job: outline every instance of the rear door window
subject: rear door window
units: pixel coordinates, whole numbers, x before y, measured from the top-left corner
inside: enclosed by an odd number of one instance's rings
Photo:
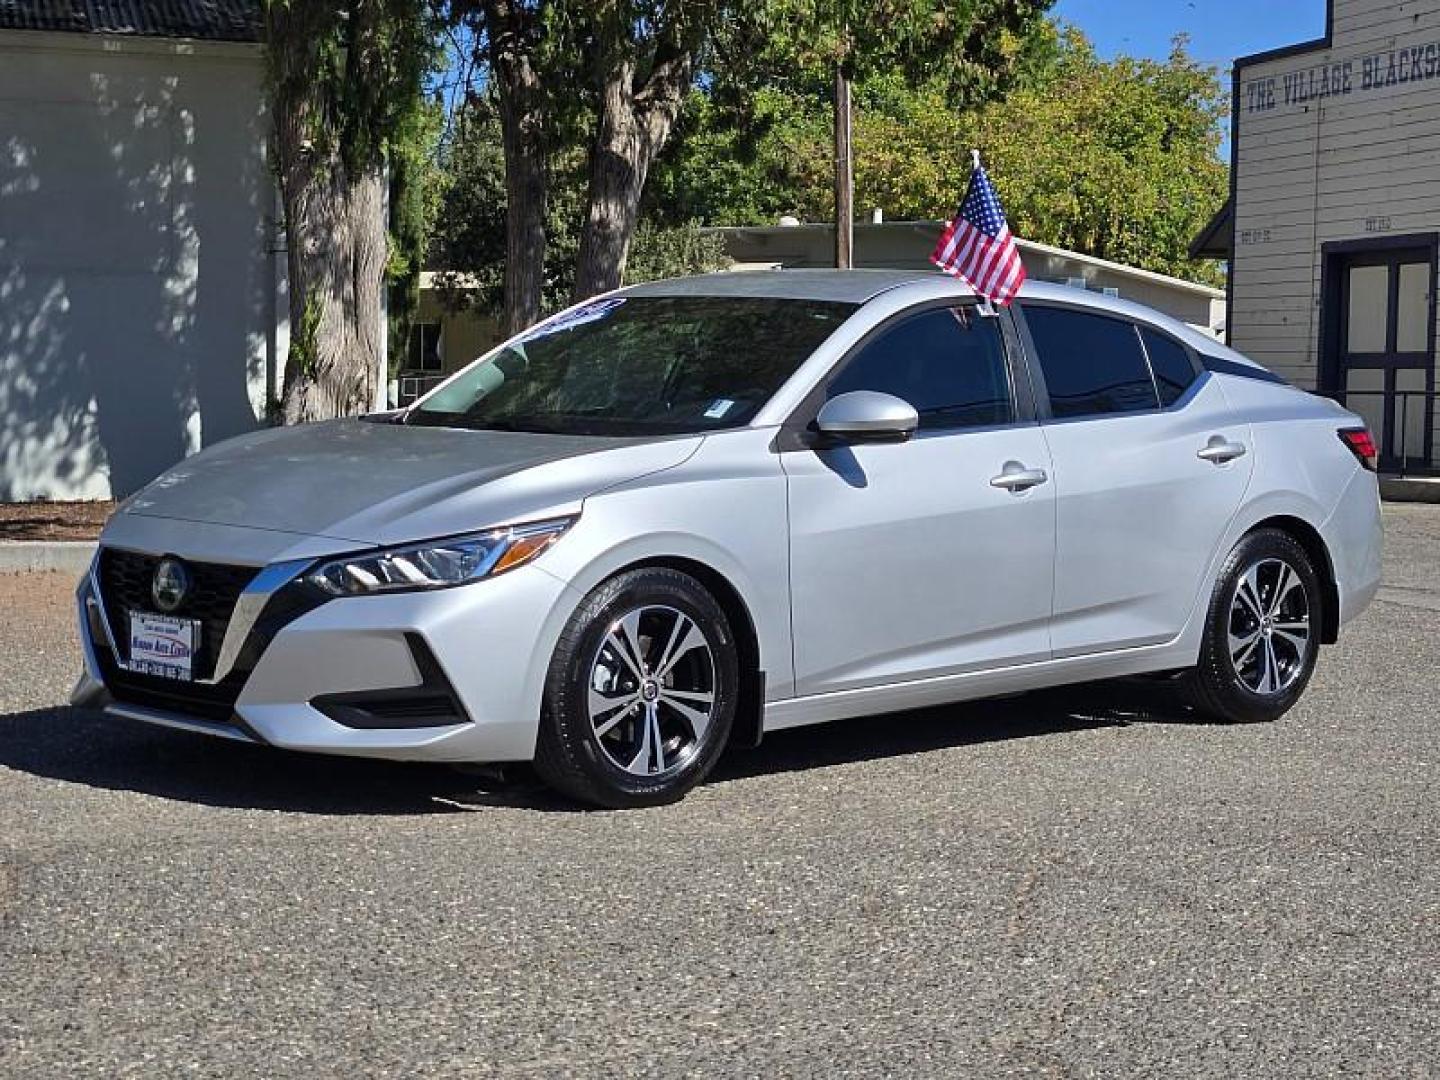
[[[1190,354],[1186,348],[1173,339],[1147,327],[1141,327],[1141,334],[1151,366],[1162,406],[1167,408],[1178,400],[1194,382],[1197,375]]]
[[[1024,315],[1047,387],[1052,415],[1058,419],[1111,415],[1158,409],[1160,400],[1135,325],[1126,320],[1059,307],[1024,307]]]
[[[866,390],[888,393],[907,402],[917,410],[922,431],[1010,424],[1016,420],[1004,347],[997,319],[980,317],[971,307],[930,309],[904,318],[884,330],[861,348],[827,386],[828,399],[851,391]]]

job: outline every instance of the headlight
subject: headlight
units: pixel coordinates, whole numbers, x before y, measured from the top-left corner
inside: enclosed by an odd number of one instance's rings
[[[334,597],[445,588],[466,584],[516,568],[536,558],[574,522],[569,518],[492,530],[488,532],[343,557],[323,564],[305,574],[304,580]]]

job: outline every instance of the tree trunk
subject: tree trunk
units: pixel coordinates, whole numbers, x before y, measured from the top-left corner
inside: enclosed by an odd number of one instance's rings
[[[534,51],[540,32],[538,11],[517,0],[490,0],[485,5],[490,67],[498,92],[507,193],[506,258],[504,277],[504,331],[508,337],[538,322],[542,314],[544,269],[547,240],[545,220],[547,196],[544,137],[544,107],[541,81],[535,65]]]
[[[384,277],[388,246],[385,216],[385,178],[383,164],[373,160],[352,171],[336,149],[322,149],[312,135],[312,118],[322,114],[319,92],[303,71],[310,53],[302,26],[286,26],[286,7],[269,6],[275,161],[284,211],[289,275],[290,346],[285,365],[281,410],[284,423],[297,423],[371,411],[377,405],[379,372],[384,354]]]
[[[852,269],[854,264],[853,250],[854,197],[853,180],[851,82],[842,63],[836,67],[834,106],[834,140],[835,144],[834,191],[836,230],[835,264],[837,269]]]
[[[387,245],[384,224],[384,182],[382,170],[374,169],[352,180],[339,166],[331,177],[314,177],[299,191],[281,182],[287,224],[291,343],[285,367],[282,418],[289,424],[373,411],[377,402],[379,370],[384,355],[382,294]]]
[[[620,287],[639,213],[641,198],[650,167],[668,139],[688,87],[693,54],[685,49],[658,61],[644,85],[636,90],[634,60],[613,61],[604,72],[601,90],[601,108],[597,136],[590,153],[587,216],[581,233],[573,298],[577,301]]]

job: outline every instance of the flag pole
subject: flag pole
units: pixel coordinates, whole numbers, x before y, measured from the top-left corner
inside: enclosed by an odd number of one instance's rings
[[[991,318],[998,318],[998,313],[989,297],[977,295],[978,302],[977,311],[982,317]],[[971,152],[972,164],[972,173],[978,173],[982,167],[981,153],[978,148],[972,148]]]
[[[979,148],[970,150],[972,168],[965,194],[953,218],[943,229],[930,261],[942,271],[966,282],[975,293],[977,310],[983,316],[994,317],[998,315],[997,307],[1006,306],[1018,295],[1026,279],[1026,272],[1016,239],[1010,230],[998,196],[985,170]]]

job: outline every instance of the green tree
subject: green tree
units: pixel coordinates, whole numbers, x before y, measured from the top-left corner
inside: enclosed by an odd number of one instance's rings
[[[578,143],[586,145],[585,210],[569,276],[577,299],[620,284],[639,215],[640,200],[651,165],[666,143],[675,118],[693,82],[697,59],[730,5],[717,0],[450,0],[444,6],[450,24],[466,28],[481,60],[478,76],[498,115],[504,157],[507,218],[503,322],[508,332],[520,329],[538,319],[558,252],[550,228],[554,156],[566,157]]]
[[[441,158],[445,177],[442,206],[431,241],[427,264],[436,269],[441,299],[450,309],[470,308],[499,315],[505,307],[506,215],[505,163],[501,145],[500,123],[492,102],[480,96],[464,106],[454,120],[452,135]],[[548,194],[545,227],[549,257],[546,261],[536,318],[567,305],[575,293],[575,273],[586,207],[587,153],[578,143],[548,155],[546,185]],[[653,217],[639,221],[633,235],[623,283],[714,271],[728,266],[720,238],[687,222]]]
[[[1035,41],[1047,39],[1045,15],[1055,0],[772,0],[753,9],[768,67],[796,70],[812,80],[823,70],[832,82],[833,202],[836,227],[836,266],[852,265],[852,226],[854,215],[853,87],[857,80],[898,72],[913,84],[923,81],[942,90],[953,105],[968,104],[998,96],[1024,71]]]
[[[575,268],[574,299],[579,300],[621,285],[639,217],[642,194],[653,163],[666,144],[685,97],[691,87],[701,53],[731,6],[716,0],[587,0],[565,5],[563,23],[573,44],[579,72],[592,100],[592,134],[588,154],[586,207]]]
[[[1011,225],[1018,235],[1159,272],[1218,285],[1222,276],[1216,265],[1189,260],[1188,243],[1226,199],[1229,171],[1219,158],[1220,124],[1230,105],[1216,72],[1190,58],[1183,38],[1177,39],[1167,62],[1123,58],[1103,63],[1080,34],[1073,32],[1053,78],[1008,100],[1003,107],[983,110],[966,133],[986,149],[1002,191]]]
[[[892,219],[934,219],[951,215],[969,180],[969,147],[982,147],[1016,235],[1204,282],[1216,281],[1216,267],[1188,260],[1188,242],[1225,199],[1228,171],[1218,156],[1220,121],[1229,103],[1216,72],[1193,61],[1180,39],[1165,63],[1122,58],[1104,63],[1079,31],[1052,29],[1034,40],[1014,76],[1016,85],[1004,99],[957,109],[943,78],[917,84],[898,68],[873,72],[856,85],[855,198],[860,209],[880,208]],[[656,170],[653,211],[716,224],[767,224],[786,213],[810,220],[829,220],[835,212],[829,168],[829,102],[812,88],[769,88],[756,95],[747,109],[737,109],[709,87],[694,91],[681,118],[674,150]]]
[[[281,414],[287,423],[364,411],[375,402],[384,337],[382,295],[389,252],[385,215],[387,161],[424,107],[423,79],[434,58],[433,25],[425,7],[411,0],[264,0],[267,64],[275,166],[283,204],[289,274],[291,345],[286,364]]]
[[[443,194],[443,177],[436,156],[443,119],[443,107],[433,100],[406,116],[394,135],[389,161],[389,254],[386,272],[389,294],[389,365],[393,376],[401,359],[420,300],[420,279],[426,263],[430,238]]]

